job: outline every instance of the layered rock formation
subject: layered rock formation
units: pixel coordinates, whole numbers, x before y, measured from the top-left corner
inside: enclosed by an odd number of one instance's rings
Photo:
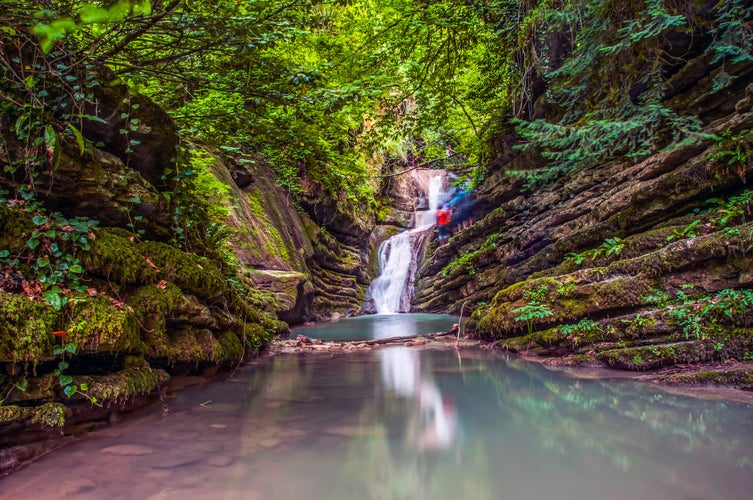
[[[713,78],[722,68],[709,66],[707,55],[689,61],[672,79],[667,103],[685,113],[697,113],[704,121],[705,139],[651,156],[638,164],[618,160],[576,172],[550,185],[529,192],[504,172],[523,168],[532,158],[514,149],[514,133],[502,139],[493,172],[476,192],[476,223],[450,240],[450,244],[431,251],[422,269],[415,304],[416,311],[475,311],[468,328],[512,350],[566,356],[574,363],[604,363],[617,367],[640,370],[680,363],[753,358],[753,322],[751,242],[753,238],[750,178],[753,167],[753,111],[750,107],[752,64],[734,65],[732,85],[720,92],[711,92]]]

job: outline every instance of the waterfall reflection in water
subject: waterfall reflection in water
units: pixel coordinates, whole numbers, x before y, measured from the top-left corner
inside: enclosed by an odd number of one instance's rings
[[[575,379],[520,360],[491,354],[428,349],[406,352],[399,349],[333,357],[328,355],[288,356],[260,360],[239,370],[232,379],[181,392],[170,402],[171,414],[163,418],[157,406],[115,428],[87,436],[78,443],[54,453],[0,481],[0,498],[164,499],[354,499],[625,499],[748,499],[753,488],[753,421],[749,405],[676,396],[636,382]],[[433,385],[442,396],[438,399],[427,390],[429,405],[422,403],[421,384]],[[431,423],[439,400],[445,405],[445,422]],[[449,428],[432,443],[427,429]],[[407,374],[394,371],[410,367]]]

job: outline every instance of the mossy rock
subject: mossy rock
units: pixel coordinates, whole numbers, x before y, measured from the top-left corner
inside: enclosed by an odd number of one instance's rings
[[[503,348],[516,352],[526,351],[532,348],[543,347],[553,347],[565,344],[567,340],[557,327],[532,333],[527,335],[509,338],[499,341],[499,345]]]
[[[731,369],[727,370],[723,370],[701,371],[689,373],[672,374],[660,379],[664,383],[671,384],[686,385],[724,386],[725,387],[733,386],[745,390],[753,390],[753,370],[749,369]]]
[[[196,329],[187,327],[170,333],[166,344],[159,346],[150,346],[153,350],[149,353],[150,357],[167,359],[169,363],[182,362],[220,362],[232,360],[240,360],[244,353],[244,348],[238,336],[231,332],[223,332],[218,335],[207,329]]]
[[[34,226],[30,215],[20,210],[14,208],[5,204],[0,204],[0,250],[8,250],[13,255],[19,254],[25,249],[28,238],[27,234],[30,234]]]
[[[88,274],[108,280],[121,285],[129,285],[155,283],[159,277],[154,268],[147,263],[144,256],[139,252],[137,244],[129,238],[130,234],[124,230],[112,228],[101,228],[95,231],[96,237],[91,244],[91,251],[81,253],[81,260]]]
[[[130,307],[124,304],[115,305],[110,298],[105,296],[99,296],[80,301],[72,301],[72,309],[69,314],[71,318],[65,329],[67,333],[66,342],[77,344],[80,350],[94,352],[120,352],[131,353],[144,351],[145,347],[140,335],[139,325]]]
[[[57,329],[59,313],[45,302],[37,300],[31,300],[25,296],[0,292],[0,349],[0,361],[17,362],[30,362],[35,363],[42,358],[52,354],[54,339],[51,333]]]
[[[89,376],[74,377],[74,382],[79,386],[84,383],[89,386],[85,394],[89,397],[96,397],[98,403],[105,405],[109,403],[122,403],[126,400],[141,395],[150,395],[157,387],[166,385],[170,378],[166,371],[159,369],[153,369],[142,359],[139,363],[134,363],[120,372],[97,377]],[[83,400],[83,395],[73,396]]]
[[[166,283],[161,286],[154,284],[144,286],[135,290],[127,300],[127,304],[131,307],[141,329],[142,337],[148,351],[160,350],[169,340],[167,333],[166,318],[170,312],[174,310],[183,299],[183,293],[177,285],[170,283]]]
[[[61,427],[65,424],[66,408],[62,403],[47,403],[39,406],[25,407],[10,405],[0,405],[0,424],[7,424],[15,422],[27,422],[33,424],[40,424],[51,427]]]
[[[138,243],[139,252],[155,266],[160,279],[177,284],[183,290],[204,300],[217,300],[227,292],[228,284],[218,267],[208,259],[194,254],[189,254],[164,243],[153,241]]]
[[[684,364],[708,362],[720,356],[713,342],[697,340],[678,343],[607,350],[599,353],[595,356],[610,366],[616,368],[638,371],[655,369],[670,366],[676,364]]]

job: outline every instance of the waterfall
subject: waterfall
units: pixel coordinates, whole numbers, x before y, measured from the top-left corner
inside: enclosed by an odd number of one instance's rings
[[[377,314],[386,314],[402,312],[408,312],[410,309],[418,257],[431,230],[436,222],[435,215],[439,202],[443,193],[442,189],[445,173],[437,171],[422,171],[414,175],[422,193],[428,192],[428,210],[415,211],[413,215],[413,228],[398,234],[383,242],[379,248],[380,275],[372,282],[368,294],[373,300]]]

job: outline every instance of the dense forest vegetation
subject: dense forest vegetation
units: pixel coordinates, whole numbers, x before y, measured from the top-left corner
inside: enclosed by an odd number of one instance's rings
[[[128,398],[157,388],[178,365],[232,364],[287,328],[274,314],[273,299],[252,282],[233,248],[227,219],[241,203],[213,169],[218,161],[233,166],[232,179],[258,176],[265,167],[296,212],[312,219],[301,224],[307,235],[286,246],[282,229],[267,228],[277,260],[302,262],[287,269],[315,273],[328,265],[342,275],[353,275],[354,301],[361,298],[369,271],[367,241],[372,228],[390,218],[390,176],[415,167],[450,169],[479,189],[478,217],[486,221],[442,249],[432,247],[424,273],[439,284],[425,285],[424,310],[457,312],[465,302],[478,311],[477,328],[492,337],[531,336],[557,322],[597,321],[633,310],[636,304],[559,311],[549,302],[587,285],[577,281],[513,285],[526,279],[555,276],[549,270],[571,273],[585,262],[599,264],[593,283],[614,270],[609,263],[684,239],[717,233],[735,244],[734,258],[750,250],[751,191],[745,188],[751,168],[751,140],[747,117],[714,128],[714,122],[731,113],[748,116],[753,58],[753,7],[750,1],[444,0],[216,0],[0,1],[0,311],[6,319],[0,327],[2,419],[60,424],[71,411],[56,402],[73,396],[85,404]],[[504,236],[511,213],[534,214],[610,182],[589,169],[628,174],[654,154],[690,156],[703,156],[705,186],[683,194],[674,205],[622,211],[587,235],[555,244],[552,234]],[[82,351],[104,354],[111,374],[75,360]],[[627,238],[671,220],[649,243]],[[259,219],[268,218],[270,211],[252,196],[249,211]],[[747,324],[749,312],[711,311],[723,323],[725,315]],[[619,184],[659,177],[675,166],[647,175],[619,179]],[[579,217],[563,210],[554,229]],[[703,81],[703,99],[683,95]],[[641,282],[641,301],[658,284]],[[498,291],[504,289],[486,318],[481,314]],[[748,289],[729,300],[751,304]],[[711,206],[727,210],[728,215],[708,215]],[[516,229],[534,225],[534,219],[515,222]],[[494,278],[479,280],[485,265]],[[501,249],[513,242],[519,255]]]

